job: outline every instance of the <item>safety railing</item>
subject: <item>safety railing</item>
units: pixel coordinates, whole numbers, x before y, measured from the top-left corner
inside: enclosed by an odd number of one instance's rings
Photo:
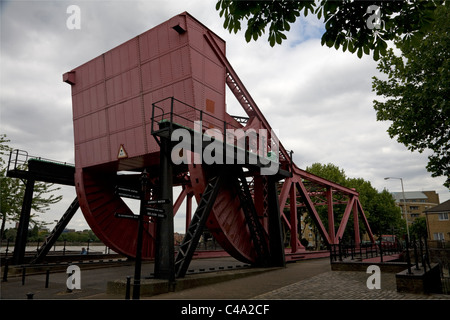
[[[158,124],[164,121],[180,125],[192,130],[200,130],[203,134],[206,130],[214,128],[219,130],[223,133],[228,129],[241,129],[242,127],[235,126],[215,116],[210,113],[187,104],[173,97],[168,97],[152,104],[152,123],[151,127],[152,133],[159,129]],[[201,128],[195,126],[201,122]]]
[[[196,108],[181,101],[173,97],[168,97],[152,104],[151,133],[154,135],[162,131],[167,131],[171,133],[176,128],[182,127],[195,132],[198,132],[205,136],[209,136],[214,139],[218,139],[239,148],[242,144],[238,144],[238,138],[235,130],[242,130],[244,126],[230,123],[223,120],[206,111]],[[276,143],[276,149],[278,152],[278,141],[273,139],[270,132],[263,132],[267,135],[262,135],[258,132],[254,132],[255,136],[245,135],[246,140],[244,144],[246,151],[253,153],[275,162],[279,162],[279,154],[272,152]],[[167,127],[161,128],[161,124],[167,121]],[[263,153],[260,152],[261,150],[268,151]],[[235,120],[239,123],[243,122]]]
[[[406,259],[408,263],[408,274],[412,274],[411,267],[412,257],[413,261],[416,270],[420,270],[420,264],[426,273],[428,265],[428,269],[431,269],[430,261],[430,257],[428,245],[426,236],[422,237],[418,237],[412,236],[410,240],[406,239]]]
[[[56,163],[57,164],[69,166],[73,166],[75,165],[70,163],[54,160],[53,160],[41,157],[29,155],[27,151],[22,150],[18,149],[15,149],[10,151],[10,153],[8,163],[8,171],[21,170],[25,170],[27,166],[29,160],[32,160],[30,159],[46,162]]]
[[[25,167],[28,161],[28,152],[27,152],[23,150],[16,149],[10,151],[9,159],[8,164],[8,171],[22,169]]]
[[[377,257],[380,257],[380,261],[383,262],[383,257],[390,256],[388,255],[398,254],[403,252],[403,246],[399,243],[364,243],[356,244],[352,241],[345,243],[339,238],[339,243],[329,245],[330,255],[330,262],[355,261],[361,261]]]

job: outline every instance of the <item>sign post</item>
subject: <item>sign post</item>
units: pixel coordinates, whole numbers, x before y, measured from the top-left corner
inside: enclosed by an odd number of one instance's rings
[[[140,289],[141,275],[142,253],[143,229],[143,218],[145,211],[145,197],[147,189],[148,174],[145,168],[140,178],[141,180],[141,186],[142,188],[140,196],[140,210],[138,218],[138,229],[136,251],[135,270],[134,277],[133,290],[133,294],[132,299],[136,300],[140,299]]]
[[[146,207],[146,211],[145,213],[147,216],[159,218],[166,218],[167,216],[164,209],[150,207]]]
[[[115,191],[115,193],[121,197],[123,197],[133,199],[141,200],[142,196],[141,191],[134,189],[124,187],[116,186]]]

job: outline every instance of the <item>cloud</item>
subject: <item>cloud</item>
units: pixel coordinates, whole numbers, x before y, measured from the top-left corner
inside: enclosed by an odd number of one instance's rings
[[[323,23],[311,15],[293,25],[283,46],[269,47],[266,33],[257,41],[246,43],[243,30],[235,34],[223,29],[223,20],[215,9],[215,3],[201,0],[182,1],[174,0],[162,1],[27,1],[1,2],[1,92],[1,132],[6,133],[11,141],[10,146],[26,150],[31,154],[73,163],[73,130],[70,86],[62,82],[62,74],[86,62],[182,12],[186,10],[227,42],[227,56],[239,76],[273,128],[279,130],[281,141],[286,148],[294,150],[294,159],[299,167],[305,168],[315,162],[333,163],[343,169],[349,177],[359,177],[371,181],[373,186],[380,190],[384,188],[394,191],[400,190],[399,182],[382,180],[386,175],[403,177],[406,190],[436,190],[444,201],[450,197],[449,191],[442,186],[444,179],[431,177],[426,171],[427,153],[412,153],[385,133],[389,123],[378,122],[371,103],[376,97],[371,88],[371,77],[378,74],[375,63],[369,56],[358,59],[356,55],[320,46],[320,37],[323,32]],[[50,221],[58,219],[75,197],[74,189],[63,187],[64,200],[43,219]],[[66,27],[67,7],[74,4],[81,8],[81,30],[70,30]],[[229,91],[227,101],[229,114],[243,114],[242,109]],[[78,229],[88,228],[82,215],[79,211],[70,223]],[[175,219],[177,231],[184,231],[184,208]]]

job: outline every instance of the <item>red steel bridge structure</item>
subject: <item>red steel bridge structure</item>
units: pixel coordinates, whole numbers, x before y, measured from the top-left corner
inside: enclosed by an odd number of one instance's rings
[[[302,258],[307,251],[299,241],[299,211],[301,207],[308,211],[324,242],[330,245],[338,243],[352,217],[355,243],[361,243],[360,224],[373,242],[374,239],[359,199],[358,192],[302,170],[292,160],[292,153],[285,148],[275,135],[267,119],[252,98],[226,57],[226,45],[224,41],[186,11],[64,74],[62,80],[71,85],[75,144],[74,184],[79,205],[88,223],[97,236],[114,251],[132,258],[155,259],[155,276],[162,278],[184,277],[202,232],[206,227],[224,250],[238,260],[260,266],[284,266],[287,261]],[[202,143],[200,153],[211,147],[214,139],[203,139],[212,130],[225,135],[228,129],[240,129],[246,132],[264,129],[269,133],[265,145],[272,156],[269,164],[276,164],[276,172],[270,175],[261,174],[267,162],[251,162],[248,160],[252,150],[249,146],[244,150],[246,160],[232,164],[186,162],[175,165],[170,157],[175,153],[186,160],[195,158],[195,149],[176,148],[176,142],[170,140],[175,129],[187,129],[193,140],[200,135]],[[173,244],[173,217],[184,203],[186,204],[186,236],[175,254]],[[233,117],[227,113],[225,100],[226,87],[229,88],[248,117]],[[140,201],[140,213],[133,213],[123,198],[127,197]],[[237,156],[238,148],[234,142],[224,148],[224,152],[218,156],[225,160],[229,153],[226,153],[225,148],[231,148],[231,156]],[[344,206],[345,210],[341,221],[336,221],[334,208]],[[290,246],[286,249],[283,242],[283,229],[290,232]],[[319,215],[319,208],[326,208],[328,223],[325,226]],[[175,200],[172,187],[181,187],[181,192]],[[195,198],[198,207],[192,213],[192,199]],[[195,122],[201,120],[200,129]]]

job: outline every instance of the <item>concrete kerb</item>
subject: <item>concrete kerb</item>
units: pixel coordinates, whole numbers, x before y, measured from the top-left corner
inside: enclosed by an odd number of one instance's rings
[[[371,265],[376,265],[380,267],[380,272],[393,273],[397,273],[407,269],[408,266],[406,262],[373,262],[349,261],[345,262],[331,262],[331,271],[359,271],[366,272],[368,267]]]
[[[215,272],[209,272],[194,274],[187,274],[184,278],[176,279],[175,291],[180,291],[196,287],[208,285],[255,275],[280,269],[280,267],[276,267],[274,268],[252,268],[236,270],[227,270]],[[169,284],[167,280],[155,279],[141,279],[141,289],[140,293],[142,297],[147,297],[170,292]],[[119,280],[109,281],[107,284],[106,294],[117,295],[121,295],[125,296],[127,283],[126,279],[121,279]],[[130,291],[133,292],[133,281],[130,282]]]

